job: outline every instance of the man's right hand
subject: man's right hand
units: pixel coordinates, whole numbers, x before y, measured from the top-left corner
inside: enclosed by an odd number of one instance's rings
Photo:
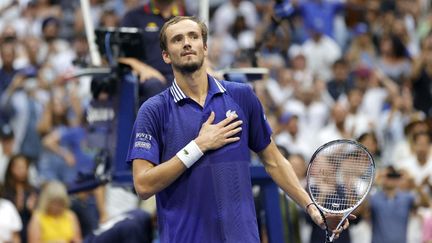
[[[216,124],[213,124],[215,117],[215,113],[211,112],[210,116],[205,123],[203,123],[198,136],[195,140],[196,143],[203,153],[209,150],[214,150],[219,148],[227,144],[235,142],[241,139],[238,137],[232,137],[242,130],[241,125],[243,123],[241,120],[233,121],[239,117],[235,114],[228,117]]]

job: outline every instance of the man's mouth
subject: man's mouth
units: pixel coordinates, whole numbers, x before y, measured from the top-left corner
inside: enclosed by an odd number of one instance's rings
[[[195,55],[196,55],[196,53],[192,51],[187,51],[189,52],[184,52],[180,55],[182,56]]]

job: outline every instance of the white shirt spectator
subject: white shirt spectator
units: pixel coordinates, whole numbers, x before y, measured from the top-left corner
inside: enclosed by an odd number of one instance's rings
[[[333,123],[328,124],[323,130],[320,131],[318,135],[318,139],[316,139],[317,144],[316,145],[316,149],[320,146],[324,144],[333,140],[342,139],[343,137],[343,136],[338,129],[337,129],[335,124]]]
[[[253,30],[257,25],[258,21],[258,17],[255,5],[251,2],[242,0],[239,4],[238,9],[233,5],[231,1],[229,1],[221,5],[215,12],[212,21],[211,26],[212,24],[212,30],[217,34],[227,33],[234,22],[237,16],[240,15],[244,16],[247,27]]]
[[[299,119],[300,131],[307,132],[307,136],[308,138],[310,133],[312,137],[315,136],[318,131],[324,127],[327,121],[329,114],[329,110],[327,106],[322,102],[316,101],[312,102],[308,107],[302,102],[296,99],[291,99],[286,102],[284,107],[284,111],[292,113],[298,115]]]
[[[383,109],[383,105],[386,100],[388,96],[388,91],[384,88],[380,87],[376,87],[374,88],[370,88],[366,90],[363,97],[363,101],[361,106],[360,109],[363,113],[367,113],[369,117],[373,120],[375,124],[378,123],[381,118],[381,114]]]
[[[432,176],[432,156],[429,156],[428,160],[427,161],[424,165],[420,165],[417,160],[416,156],[412,156],[410,157],[404,161],[396,164],[399,170],[400,169],[404,169],[409,172],[412,177],[417,185],[421,185],[423,181],[431,176]]]
[[[377,134],[382,147],[382,156],[384,164],[388,164],[393,163],[393,156],[396,152],[397,146],[399,143],[405,139],[404,128],[407,119],[400,111],[396,111],[393,115],[390,110],[385,110],[381,115],[378,121]]]
[[[294,90],[291,86],[285,86],[285,87],[280,85],[279,82],[273,79],[268,79],[267,83],[266,84],[266,88],[271,97],[276,104],[276,105],[280,106],[284,104],[293,94]]]
[[[284,147],[288,150],[290,154],[298,154],[302,155],[305,159],[307,161],[309,160],[313,153],[311,147],[309,143],[307,143],[307,139],[305,138],[300,134],[299,134],[295,137],[293,137],[290,133],[286,132],[282,132],[275,137],[275,143],[279,145]]]
[[[326,81],[331,79],[332,73],[331,68],[334,62],[341,57],[342,53],[340,48],[336,42],[328,36],[322,35],[318,42],[317,42],[312,39],[308,39],[303,45],[303,52],[306,58],[307,65],[309,70],[311,70],[314,75],[320,79]]]
[[[346,118],[345,125],[346,129],[351,132],[354,138],[358,137],[364,133],[372,131],[374,126],[372,121],[369,116],[364,113],[360,112],[355,113],[357,114],[348,114]]]
[[[15,207],[9,200],[3,199],[0,198],[0,216],[1,214],[0,221],[0,242],[11,242],[13,238],[13,234],[18,232],[22,230],[22,222],[18,212]]]

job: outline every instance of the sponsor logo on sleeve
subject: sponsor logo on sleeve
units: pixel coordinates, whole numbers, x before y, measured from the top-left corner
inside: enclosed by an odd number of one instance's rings
[[[151,140],[153,139],[151,135],[150,134],[142,133],[136,133],[134,147],[136,148],[140,148],[148,150],[151,149]]]

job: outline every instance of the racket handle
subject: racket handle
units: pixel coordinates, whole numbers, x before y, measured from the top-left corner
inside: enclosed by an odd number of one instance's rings
[[[332,235],[330,237],[328,242],[330,243],[333,242],[335,235],[333,232]]]
[[[334,234],[330,232],[327,231],[326,232],[326,238],[325,243],[333,243]],[[329,235],[330,233],[332,234],[329,238]]]
[[[338,229],[343,226],[341,225],[343,224],[350,213],[351,212],[349,212],[345,214],[342,219],[338,224],[336,228],[337,229]],[[327,242],[333,242],[335,235],[336,234],[332,233],[328,240],[330,240]]]

